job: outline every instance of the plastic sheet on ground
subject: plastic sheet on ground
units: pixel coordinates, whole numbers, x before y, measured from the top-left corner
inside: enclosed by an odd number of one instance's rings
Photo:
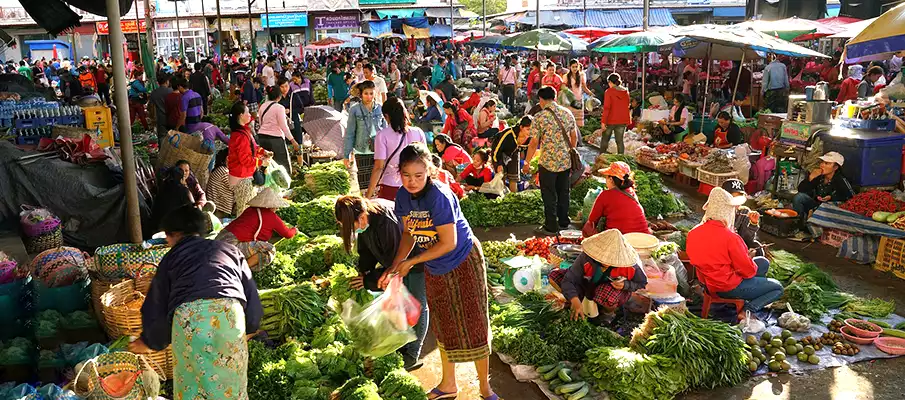
[[[787,358],[792,367],[790,372],[801,372],[841,366],[874,359],[894,358],[899,356],[888,354],[878,349],[872,344],[866,345],[857,345],[861,351],[853,356],[845,356],[832,353],[832,346],[825,346],[815,353],[821,360],[819,364],[815,365],[799,361],[794,355]],[[811,336],[816,339],[829,331],[826,326],[832,319],[832,315],[838,314],[839,310],[832,310],[830,314],[825,315],[818,324],[812,321],[810,330],[806,332],[793,332],[792,337],[798,340],[807,336]],[[883,320],[893,326],[901,322],[905,321],[905,317],[894,314]],[[775,319],[765,330],[775,336],[781,334],[782,328],[775,324]],[[757,376],[762,375],[769,372],[766,362],[752,375]],[[762,332],[753,335],[759,338]]]

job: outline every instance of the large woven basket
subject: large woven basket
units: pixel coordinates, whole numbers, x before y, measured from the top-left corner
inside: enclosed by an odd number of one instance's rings
[[[119,289],[123,291],[130,287],[143,295],[147,295],[155,274],[156,273],[148,269],[142,269],[141,273],[138,277],[131,279],[105,279],[101,277],[95,272],[89,273],[92,278],[91,287],[91,303],[98,321],[105,321],[104,312],[104,306],[100,298],[113,287],[124,283]],[[115,340],[118,336],[111,332],[108,325],[104,324],[105,330],[110,337]]]
[[[100,298],[104,319],[108,333],[111,337],[116,338],[123,336],[138,336],[142,331],[141,307],[145,296],[141,293],[135,290],[135,286],[133,280],[127,280],[113,286],[106,292]]]
[[[60,247],[63,245],[62,226],[58,225],[56,228],[49,232],[36,236],[23,238],[23,242],[26,250],[29,254],[37,254],[49,249]]]
[[[173,358],[172,347],[168,347],[162,351],[154,351],[150,353],[142,354],[143,356],[147,358],[148,366],[152,368],[157,373],[161,380],[165,380],[172,379],[173,370],[175,365]]]
[[[128,393],[120,397],[114,397],[106,393],[101,382],[106,377],[124,372],[139,374],[148,368],[148,362],[144,357],[128,352],[111,352],[96,357],[85,362],[82,367],[76,373],[73,388],[77,394],[88,399],[107,400],[139,400],[145,397],[142,385],[137,381]]]
[[[100,247],[95,253],[94,262],[90,269],[106,280],[134,278],[140,274],[142,269],[146,268],[150,265],[157,266],[169,249],[165,244],[157,244],[146,248],[140,244],[123,243]]]
[[[203,137],[199,134],[189,134],[178,132],[175,133],[171,131],[171,135],[160,142],[160,150],[158,156],[157,170],[160,171],[175,166],[176,162],[183,160],[188,162],[197,180],[201,187],[205,187],[209,176],[209,166],[212,156],[212,149],[209,147],[210,143],[205,144]]]
[[[37,255],[30,264],[32,276],[38,281],[51,288],[65,286],[69,285],[76,281],[85,277],[87,272],[87,263],[88,255],[79,249],[71,247],[63,246],[46,250]]]

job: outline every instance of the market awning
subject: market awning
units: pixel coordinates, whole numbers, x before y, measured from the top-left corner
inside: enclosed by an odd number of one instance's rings
[[[429,33],[431,37],[443,37],[445,38],[452,37],[452,30],[449,25],[435,24],[430,26]]]
[[[376,11],[379,18],[402,18],[425,17],[425,9],[381,9]]]
[[[901,4],[884,13],[846,44],[844,53],[844,57],[847,63],[854,63],[887,59],[894,53],[905,50],[905,4]]]
[[[391,25],[391,21],[369,21],[369,27],[370,37],[377,38],[381,35],[387,33],[392,33]]]
[[[425,16],[433,18],[450,18],[450,10],[447,6],[443,8],[429,8],[425,10]],[[464,9],[458,8],[454,8],[452,13],[453,19],[467,19],[479,17],[476,13]]]
[[[431,37],[431,32],[430,28],[418,28],[407,25],[402,25],[403,31],[406,38],[410,38],[414,37],[416,39],[427,39]]]
[[[729,18],[740,17],[744,18],[746,15],[746,7],[713,7],[713,16],[718,17]]]
[[[642,18],[643,11],[639,9],[628,9],[624,10],[587,10],[587,24],[585,24],[585,13],[581,11],[564,10],[552,11],[541,11],[541,27],[561,26],[580,27],[619,28],[636,27],[643,25]],[[649,26],[669,26],[677,24],[668,9],[650,9],[649,18]],[[519,24],[536,25],[536,12],[530,10],[516,20]]]

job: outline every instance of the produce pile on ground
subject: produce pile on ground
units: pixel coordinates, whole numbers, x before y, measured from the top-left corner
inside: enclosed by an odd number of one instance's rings
[[[291,187],[293,189],[292,200],[301,203],[326,195],[346,195],[350,193],[351,187],[349,172],[341,161],[335,161],[326,163],[319,163],[307,168],[301,169],[294,178]]]
[[[338,233],[339,229],[336,219],[334,209],[338,195],[322,195],[310,201],[301,204],[298,208],[298,217],[295,221],[295,224],[301,232],[311,236],[334,234]]]
[[[324,276],[334,264],[356,265],[357,259],[357,254],[346,253],[341,238],[333,235],[324,235],[310,238],[303,234],[299,234],[290,239],[283,239],[275,245],[276,253],[272,264],[254,272],[253,277],[259,289],[279,288],[288,284],[305,281],[315,276]]]
[[[905,210],[905,203],[898,200],[889,192],[877,190],[868,190],[868,191],[857,194],[842,204],[840,208],[868,217],[872,217],[874,213],[879,211],[893,213]]]
[[[647,172],[639,170],[635,170],[635,184],[636,194],[648,218],[652,218],[665,217],[672,214],[687,212],[687,206],[673,194],[663,185],[659,174],[654,172]]]
[[[520,192],[508,194],[500,198],[491,200],[479,193],[471,193],[460,201],[460,207],[464,216],[472,227],[495,227],[519,224],[539,224],[543,222],[543,203],[539,190],[529,190]]]
[[[655,355],[651,356],[639,353],[624,347],[601,347],[587,351],[587,360],[583,365],[582,374],[587,376],[594,381],[598,390],[607,391],[611,398],[618,400],[671,399],[688,388],[687,380],[681,365],[675,360],[662,356]]]

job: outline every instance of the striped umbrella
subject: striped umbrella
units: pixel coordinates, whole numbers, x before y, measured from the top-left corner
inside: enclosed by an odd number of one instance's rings
[[[887,59],[893,54],[905,50],[905,11],[905,2],[884,13],[846,44],[844,55],[846,63],[859,63],[864,61],[883,60]]]

